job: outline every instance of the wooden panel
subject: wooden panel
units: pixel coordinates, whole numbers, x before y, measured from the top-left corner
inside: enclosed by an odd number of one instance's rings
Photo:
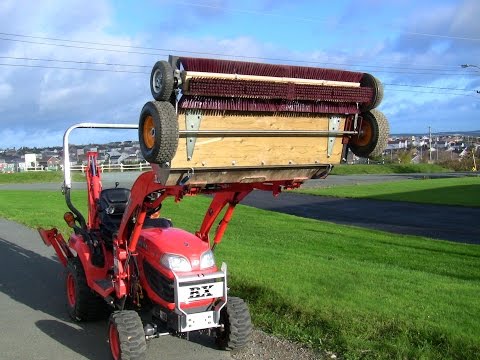
[[[197,138],[192,159],[188,162],[187,155],[186,139],[180,137],[177,153],[172,162],[172,168],[185,167],[221,167],[250,166],[261,167],[267,165],[286,165],[339,163],[343,147],[341,136],[335,139],[331,157],[327,157],[327,137],[219,137],[212,138],[204,137]],[[201,122],[200,130],[328,130],[328,116],[298,116],[290,117],[282,116],[240,115],[236,116],[228,115],[203,115]],[[185,115],[181,114],[179,118],[179,128],[185,131]],[[341,116],[339,130],[344,130],[345,116]]]

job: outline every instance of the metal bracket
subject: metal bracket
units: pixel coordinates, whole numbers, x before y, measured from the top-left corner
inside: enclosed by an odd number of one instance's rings
[[[333,133],[338,131],[341,119],[340,117],[336,116],[330,116],[329,119],[329,133]],[[329,135],[328,140],[327,157],[330,157],[332,153],[334,144],[335,142],[336,136],[333,136]]]
[[[190,111],[185,114],[185,123],[187,131],[198,131],[201,123],[202,117],[201,113]],[[187,161],[193,160],[192,159],[195,145],[197,137],[195,136],[187,136],[186,139],[187,157]]]
[[[195,172],[194,168],[192,168],[188,170],[186,175],[179,181],[179,185],[184,185],[194,176]]]
[[[155,173],[155,182],[160,184],[162,185],[166,185],[168,178],[170,174],[170,165],[169,163],[161,165],[152,163],[151,165],[152,169]]]

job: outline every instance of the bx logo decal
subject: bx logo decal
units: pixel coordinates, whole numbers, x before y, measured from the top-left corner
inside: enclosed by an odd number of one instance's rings
[[[210,289],[215,285],[204,285],[202,286],[190,287],[190,292],[189,299],[200,298],[212,296],[214,295],[210,292]]]

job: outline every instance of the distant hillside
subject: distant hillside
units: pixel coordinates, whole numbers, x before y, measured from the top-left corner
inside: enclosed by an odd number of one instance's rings
[[[480,130],[473,130],[471,131],[457,131],[437,132],[432,132],[432,135],[439,135],[446,136],[450,135],[452,136],[456,135],[465,136],[480,136]],[[391,134],[391,136],[402,137],[419,136],[423,136],[427,134],[428,134],[428,132],[425,132],[421,133],[397,133]]]

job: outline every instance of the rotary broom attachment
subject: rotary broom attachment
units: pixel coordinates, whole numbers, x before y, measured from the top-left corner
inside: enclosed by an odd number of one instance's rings
[[[388,141],[388,123],[383,114],[375,109],[381,102],[383,95],[382,83],[370,74],[344,70],[198,58],[170,56],[168,61],[157,61],[152,70],[150,80],[151,92],[155,100],[147,102],[141,111],[139,123],[139,138],[143,156],[151,163],[160,164],[163,169],[187,169],[171,181],[206,183],[210,184],[311,178],[329,169],[344,157],[347,146],[358,156],[375,156],[381,154]],[[206,175],[200,178],[200,172]]]
[[[372,109],[379,105],[383,96],[383,85],[371,74],[341,70],[310,67],[282,65],[186,57],[170,58],[170,62],[161,61],[156,64],[152,72],[151,91],[157,101],[168,100],[173,90],[182,94],[178,105],[180,110],[194,109],[251,112],[329,113],[353,114]]]

